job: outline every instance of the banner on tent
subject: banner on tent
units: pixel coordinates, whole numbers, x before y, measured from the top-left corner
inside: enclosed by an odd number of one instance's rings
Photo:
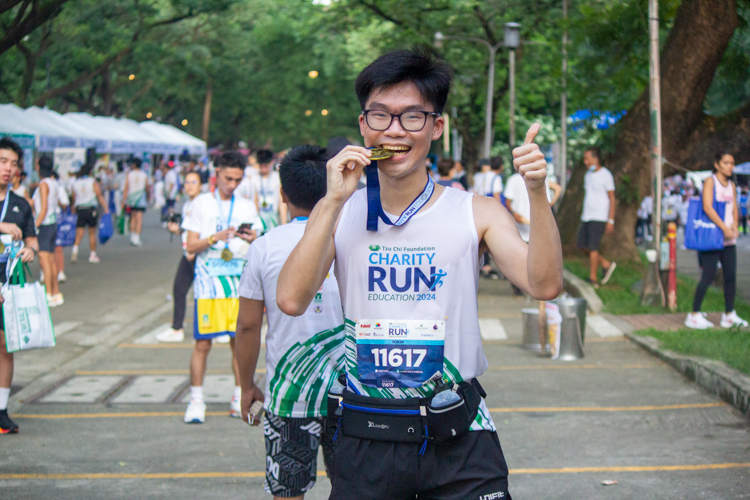
[[[86,159],[86,149],[82,148],[58,148],[54,150],[54,167],[63,182],[71,175],[77,173],[85,163]]]

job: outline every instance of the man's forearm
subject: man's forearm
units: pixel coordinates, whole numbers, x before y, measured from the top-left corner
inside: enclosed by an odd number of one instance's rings
[[[562,288],[562,250],[558,227],[547,199],[547,195],[544,189],[529,192],[530,206],[530,230],[527,265],[530,293],[533,297],[542,300],[550,300],[556,298]]]
[[[329,256],[332,251],[332,238],[335,225],[343,205],[324,197],[315,207],[307,223],[304,235],[287,260],[279,276],[277,288],[277,303],[281,310],[288,315],[297,316],[303,314],[314,297],[322,281],[330,268],[331,260]]]
[[[235,335],[235,356],[238,362],[240,385],[243,390],[251,390],[254,386],[254,378],[260,351],[261,343],[261,322],[245,325],[238,319],[237,329]]]

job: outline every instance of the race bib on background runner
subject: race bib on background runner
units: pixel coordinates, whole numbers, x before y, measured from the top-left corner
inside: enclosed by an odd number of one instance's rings
[[[246,262],[244,259],[233,259],[227,262],[221,259],[207,259],[207,268],[209,276],[213,277],[226,276],[241,276]]]
[[[357,361],[359,380],[362,384],[377,388],[411,388],[420,387],[426,382],[442,375],[444,354],[445,322],[433,320],[360,320],[356,326]]]

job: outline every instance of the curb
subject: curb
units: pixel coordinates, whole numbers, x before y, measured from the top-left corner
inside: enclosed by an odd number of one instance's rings
[[[564,268],[563,270],[564,290],[574,297],[584,298],[587,302],[589,310],[594,313],[600,313],[603,308],[603,303],[592,286],[588,283]]]
[[[733,406],[750,418],[750,377],[741,372],[730,367],[723,362],[683,355],[659,348],[661,342],[653,337],[636,335],[632,333],[625,333],[625,336],[645,350],[669,364],[688,378]]]

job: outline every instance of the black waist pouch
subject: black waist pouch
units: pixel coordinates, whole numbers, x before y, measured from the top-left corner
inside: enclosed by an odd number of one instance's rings
[[[486,396],[478,381],[474,379],[469,382],[463,382],[453,388],[461,400],[447,406],[436,408],[430,403],[427,409],[427,416],[429,432],[429,437],[438,444],[447,444],[469,432],[471,423],[475,420],[482,397]]]
[[[392,442],[415,443],[420,443],[425,440],[422,408],[425,408],[425,403],[420,404],[420,398],[396,399],[370,397],[357,395],[347,390],[343,394],[342,430],[345,435],[357,438]]]

